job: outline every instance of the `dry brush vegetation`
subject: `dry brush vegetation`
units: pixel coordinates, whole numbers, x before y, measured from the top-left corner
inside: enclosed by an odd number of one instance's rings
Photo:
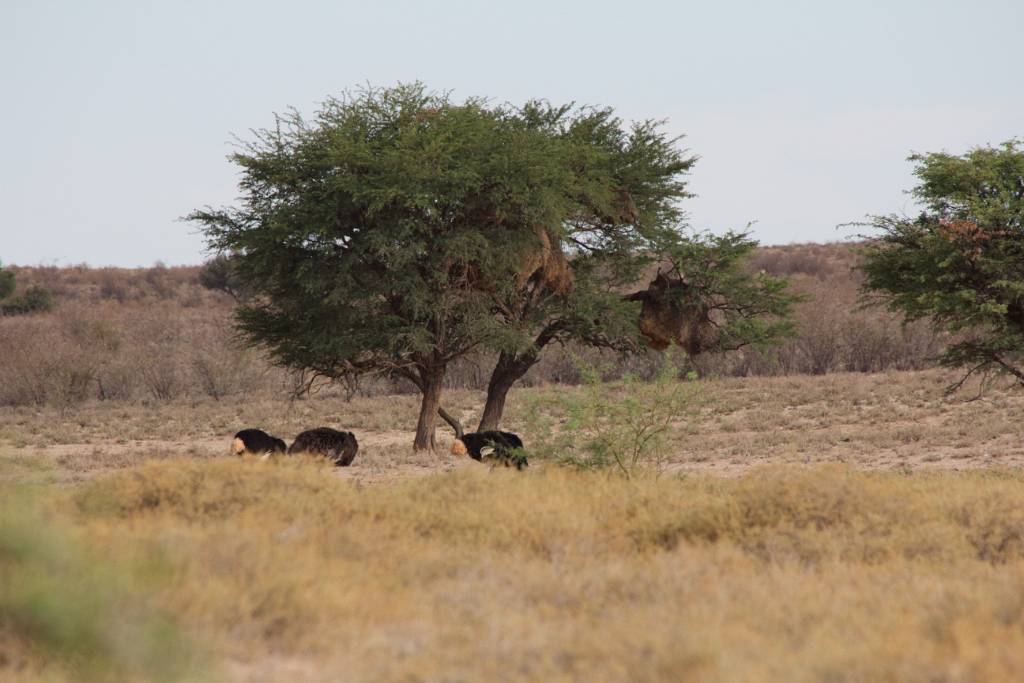
[[[261,355],[237,345],[232,330],[233,298],[201,287],[198,267],[155,267],[147,269],[41,267],[11,268],[24,286],[43,286],[54,294],[56,311],[32,317],[0,317],[0,405],[77,405],[93,400],[162,401],[181,398],[284,395],[299,386],[299,378],[270,366]],[[752,259],[751,269],[791,278],[795,290],[809,297],[796,311],[799,335],[777,349],[697,357],[695,367],[708,376],[749,376],[867,372],[928,367],[945,342],[921,323],[904,328],[896,317],[884,311],[859,308],[855,245],[833,244],[761,248]],[[571,348],[552,348],[523,380],[525,386],[582,381],[576,355],[593,362],[615,360],[609,378],[632,372],[652,377],[661,362],[659,353],[622,361],[607,355]],[[455,364],[448,376],[449,388],[484,389],[495,359],[484,354]],[[413,390],[407,383],[378,380],[347,388],[365,396]]]

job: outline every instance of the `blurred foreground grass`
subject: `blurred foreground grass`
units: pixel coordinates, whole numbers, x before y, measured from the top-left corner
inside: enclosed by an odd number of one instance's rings
[[[864,472],[840,466],[766,468],[736,479],[651,477],[624,478],[547,466],[524,473],[472,468],[366,488],[336,478],[331,469],[306,461],[252,462],[226,459],[157,461],[72,488],[36,488],[32,503],[6,505],[5,511],[43,507],[33,518],[7,513],[0,531],[2,641],[21,657],[0,659],[0,675],[32,676],[44,662],[89,672],[126,671],[124,681],[196,676],[181,667],[196,662],[171,624],[212,654],[210,666],[225,680],[293,681],[665,681],[1006,681],[1024,677],[1024,475],[1019,472],[916,473]]]
[[[147,589],[155,585],[151,572],[140,566],[128,572],[89,548],[87,539],[43,510],[37,497],[28,489],[7,484],[0,491],[0,681],[19,681],[201,681],[201,662],[172,619],[152,605]]]

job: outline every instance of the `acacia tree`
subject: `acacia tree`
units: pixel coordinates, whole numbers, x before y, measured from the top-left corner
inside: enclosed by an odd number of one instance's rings
[[[440,410],[441,392],[448,363],[477,348],[499,351],[481,425],[497,425],[509,387],[535,363],[547,343],[571,339],[625,351],[637,349],[638,298],[623,295],[624,288],[637,282],[644,268],[671,252],[684,253],[678,201],[687,196],[683,177],[693,163],[654,121],[627,127],[608,110],[530,103],[518,109],[473,99],[457,104],[416,84],[329,99],[311,123],[294,113],[278,117],[274,129],[260,131],[231,158],[242,169],[241,206],[196,211],[189,217],[203,226],[211,249],[231,255],[231,272],[249,296],[238,309],[239,328],[252,342],[265,346],[280,364],[332,379],[373,372],[405,377],[423,393],[414,447],[431,447],[438,411],[459,430],[460,426]]]
[[[529,280],[553,285],[561,265],[549,235],[559,230],[582,180],[574,171],[571,145],[528,120],[523,110],[494,106],[475,98],[459,104],[416,83],[329,99],[310,123],[294,112],[277,118],[275,128],[261,131],[230,158],[242,169],[240,206],[195,211],[189,218],[201,224],[212,250],[232,254],[236,274],[253,297],[238,308],[238,328],[253,342],[265,346],[278,363],[335,379],[351,373],[381,372],[408,378],[423,395],[414,445],[418,450],[431,447],[446,369],[450,362],[474,349],[499,347],[506,332],[493,304]]]
[[[931,153],[911,156],[919,183],[911,192],[924,208],[917,218],[894,215],[874,216],[868,224],[882,232],[865,249],[862,267],[865,276],[864,293],[869,298],[904,314],[908,320],[928,318],[938,330],[960,333],[963,339],[951,345],[939,359],[944,366],[966,368],[966,374],[949,389],[956,389],[972,374],[1007,373],[1024,385],[1024,152],[1019,141],[1009,141],[997,147],[978,147],[962,155]]]

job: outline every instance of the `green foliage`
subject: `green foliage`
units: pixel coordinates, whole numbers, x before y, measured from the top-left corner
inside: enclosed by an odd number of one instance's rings
[[[582,469],[611,470],[629,478],[643,471],[661,472],[668,459],[668,439],[686,417],[694,411],[701,385],[690,375],[684,381],[679,379],[676,365],[667,358],[657,375],[651,382],[645,382],[630,374],[616,382],[604,382],[597,367],[580,365],[585,384],[577,391],[560,396],[561,407],[567,417],[556,436],[549,428],[545,439],[543,429],[539,430],[544,443],[538,444],[537,452],[558,462]],[[531,421],[535,426],[543,409],[539,404],[531,407]]]
[[[773,277],[763,272],[752,275],[747,271],[747,262],[759,244],[746,233],[729,231],[722,235],[699,234],[677,241],[668,249],[667,258],[671,275],[682,284],[677,296],[687,302],[695,302],[708,310],[716,329],[715,341],[703,352],[722,352],[747,347],[767,347],[776,345],[795,334],[794,325],[790,317],[794,305],[804,298],[788,291],[789,282],[784,278]]]
[[[548,136],[527,126],[515,112],[474,99],[459,105],[414,84],[327,100],[312,123],[294,113],[279,117],[275,129],[259,131],[256,140],[231,157],[242,169],[243,204],[237,208],[196,212],[190,217],[203,225],[212,248],[238,254],[236,273],[262,297],[241,307],[239,323],[251,340],[266,345],[281,363],[336,376],[352,368],[391,370],[440,364],[487,340],[496,332],[488,293],[478,286],[484,278],[493,289],[508,287],[533,236],[518,229],[524,225],[557,225],[567,199],[570,175]]]
[[[431,401],[436,401],[447,363],[473,349],[488,348],[512,354],[525,353],[526,369],[546,342],[570,336],[593,340],[608,338],[606,326],[622,326],[630,307],[612,293],[611,285],[635,276],[652,257],[639,255],[674,233],[679,211],[674,201],[687,195],[680,177],[693,165],[653,121],[627,127],[608,110],[553,106],[534,101],[518,109],[474,98],[458,103],[416,84],[369,90],[327,100],[311,122],[294,113],[279,116],[273,129],[260,131],[231,158],[242,170],[240,207],[196,211],[189,217],[202,225],[212,249],[233,255],[233,273],[256,295],[239,308],[238,325],[250,341],[267,347],[277,363],[332,378],[381,371],[410,379],[425,393],[420,425]]]
[[[35,285],[29,287],[22,293],[12,297],[0,304],[0,313],[7,315],[26,315],[51,311],[54,305],[52,295],[49,290],[41,286]]]
[[[13,272],[2,268],[2,263],[0,263],[0,300],[4,299],[11,295],[14,291],[16,286],[15,275]]]
[[[689,196],[684,178],[697,160],[679,148],[679,139],[666,136],[660,122],[644,121],[627,128],[611,109],[578,109],[530,103],[523,111],[524,118],[561,142],[567,151],[575,186],[558,230],[549,230],[557,254],[572,257],[564,265],[571,273],[571,287],[543,287],[531,277],[495,296],[494,311],[502,323],[502,334],[493,345],[500,353],[489,382],[487,398],[479,429],[497,429],[507,392],[538,360],[548,343],[572,341],[595,347],[612,349],[624,354],[640,352],[637,323],[639,307],[621,293],[635,286],[645,269],[681,238],[679,201]]]
[[[219,254],[205,262],[199,272],[198,277],[200,285],[207,289],[224,292],[237,301],[243,299],[246,295],[245,287],[235,272],[231,257],[225,254]]]
[[[658,275],[672,283],[664,293],[668,298],[660,304],[681,314],[673,321],[683,328],[698,315],[707,315],[711,341],[688,349],[692,352],[721,352],[748,347],[770,347],[793,335],[792,308],[801,298],[788,292],[788,281],[762,273],[750,275],[747,261],[758,244],[745,233],[728,232],[724,235],[686,234],[677,229],[659,229],[644,243],[628,242],[627,249],[578,253],[572,264],[577,279],[572,291],[558,296],[540,297],[526,293],[522,309],[513,301],[502,307],[511,336],[520,345],[503,349],[489,381],[488,394],[480,429],[496,429],[507,389],[536,362],[543,347],[550,342],[571,339],[590,346],[615,350],[624,355],[641,353],[646,349],[638,333],[639,302],[651,295],[647,290],[625,296],[621,293],[640,284],[644,269],[656,263]],[[625,224],[619,230],[628,235],[633,228]],[[536,337],[513,336],[534,330]],[[686,336],[682,329],[677,329],[678,336]]]
[[[962,334],[961,339],[947,349],[940,359],[945,366],[968,368],[966,376],[952,388],[959,387],[972,373],[1008,373],[1024,384],[1021,362],[1024,351],[1024,152],[1019,141],[1009,141],[998,147],[978,147],[960,156],[942,153],[912,155],[919,184],[912,193],[924,209],[916,219],[893,215],[875,216],[869,224],[882,233],[863,251],[864,291],[870,300],[885,303],[892,309],[904,313],[908,320],[930,318],[936,329]]]
[[[425,394],[416,441],[421,448],[437,407],[447,363],[475,349],[499,351],[480,428],[496,428],[508,388],[535,363],[546,344],[571,340],[626,353],[639,351],[637,301],[625,294],[655,265],[671,259],[687,290],[679,293],[714,309],[723,349],[772,342],[790,331],[784,318],[792,301],[782,281],[764,276],[750,280],[740,265],[755,244],[743,234],[703,239],[685,238],[679,201],[689,196],[684,179],[696,161],[655,120],[626,125],[611,109],[553,105],[535,101],[518,108],[474,98],[459,103],[416,84],[364,91],[327,100],[311,122],[294,112],[278,117],[274,129],[260,131],[231,158],[242,170],[240,206],[194,212],[189,218],[201,224],[211,247],[224,255],[203,270],[209,287],[252,293],[238,310],[239,327],[251,342],[266,347],[279,364],[334,379],[375,372],[402,376]]]
[[[175,626],[161,615],[144,607],[138,597],[121,588],[128,578],[105,568],[70,536],[37,511],[28,492],[5,485],[0,492],[0,628],[0,641],[18,645],[0,657],[0,678],[6,666],[39,670],[41,680],[65,680],[55,676],[54,666],[68,673],[74,681],[106,681],[143,680],[152,681],[207,680],[198,674],[196,658]]]
[[[532,281],[504,291],[494,307],[505,323],[499,348],[528,363],[535,362],[541,348],[552,341],[574,339],[589,345],[625,351],[635,350],[637,307],[621,297],[622,289],[634,286],[648,266],[683,237],[678,227],[682,216],[678,201],[692,196],[686,189],[685,177],[697,160],[679,148],[679,139],[667,136],[658,121],[645,121],[628,126],[608,108],[551,107],[534,101],[522,109],[523,118],[562,144],[572,176],[568,203],[557,230],[552,231],[560,240],[554,246],[572,257],[573,288],[567,290],[551,289],[539,291]]]

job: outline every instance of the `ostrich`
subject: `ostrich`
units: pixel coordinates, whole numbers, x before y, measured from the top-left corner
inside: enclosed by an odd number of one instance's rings
[[[349,466],[353,461],[358,451],[358,443],[355,436],[352,432],[340,431],[325,427],[321,427],[302,432],[295,439],[292,445],[288,450],[288,454],[307,453],[322,455],[327,457],[334,461],[337,466]]]
[[[246,429],[240,431],[234,436],[232,444],[232,454],[237,455],[242,455],[246,453],[265,456],[274,453],[285,453],[287,446],[283,440],[269,435],[264,431],[257,429]]]
[[[461,430],[457,430],[457,437],[452,446],[451,451],[453,455],[468,455],[475,460],[482,462],[499,463],[507,467],[515,467],[518,471],[528,466],[527,457],[522,453],[523,443],[519,436],[511,432],[499,431],[489,431],[461,434]]]

